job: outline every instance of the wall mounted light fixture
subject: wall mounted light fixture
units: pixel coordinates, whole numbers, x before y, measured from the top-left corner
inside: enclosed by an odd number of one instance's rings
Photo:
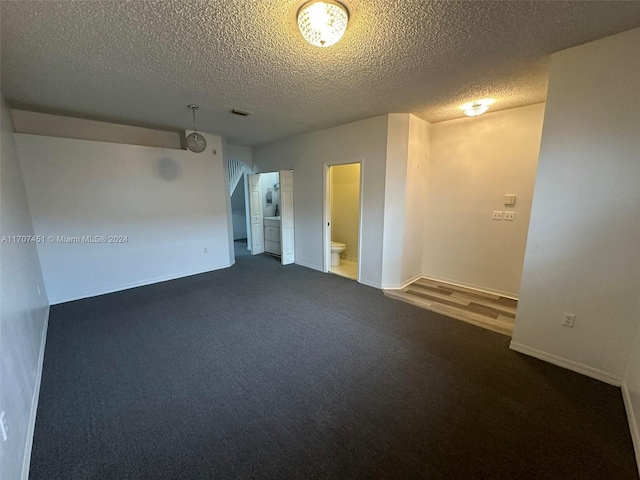
[[[311,0],[303,5],[298,12],[297,17],[298,24],[301,34],[310,44],[320,47],[328,47],[338,42],[342,37],[346,30],[349,16],[346,7],[339,2],[330,0],[322,1]]]
[[[489,105],[490,105],[496,101],[493,99],[482,99],[462,105],[461,109],[463,110],[465,115],[470,116],[476,116],[480,115],[484,113],[489,109]]]

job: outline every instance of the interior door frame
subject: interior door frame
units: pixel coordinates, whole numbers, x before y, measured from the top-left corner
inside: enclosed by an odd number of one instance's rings
[[[244,190],[245,196],[245,220],[247,235],[247,250],[250,251],[252,250],[251,245],[252,240],[251,233],[251,215],[249,202],[250,202],[249,186],[248,181],[248,175],[251,173],[244,172],[242,181],[243,181]]]
[[[295,217],[294,194],[295,187],[294,170],[281,170],[277,171],[280,194],[279,196],[280,214],[281,265],[286,265],[295,263]],[[287,201],[287,198],[291,198],[290,205]],[[287,252],[290,246],[292,252]]]
[[[262,190],[260,187],[260,173],[247,174],[249,189],[249,208],[251,227],[251,255],[254,255],[264,253],[265,249],[264,240],[264,225],[262,207]],[[252,182],[253,178],[257,181],[258,191],[254,201],[254,194]],[[255,231],[254,230],[255,225],[260,225]]]
[[[357,260],[358,266],[357,281],[360,283],[362,267],[362,246],[363,205],[364,192],[363,183],[365,166],[364,157],[357,160],[348,160],[323,163],[323,265],[323,273],[329,273],[331,265],[331,167],[336,166],[355,164],[360,164],[359,193],[359,208],[358,231],[358,256]]]

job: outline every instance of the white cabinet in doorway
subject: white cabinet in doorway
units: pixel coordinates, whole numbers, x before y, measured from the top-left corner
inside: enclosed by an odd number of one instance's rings
[[[282,250],[281,247],[281,236],[280,238],[281,224],[280,217],[264,217],[264,230],[265,252],[277,255],[281,255]]]

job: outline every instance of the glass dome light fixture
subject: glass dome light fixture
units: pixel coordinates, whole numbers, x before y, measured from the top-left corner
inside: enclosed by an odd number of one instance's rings
[[[492,99],[482,99],[462,105],[461,109],[462,108],[465,115],[470,116],[478,116],[484,113],[489,109],[489,105],[496,101]]]
[[[345,32],[347,27],[349,16],[348,12],[345,6],[336,1],[330,0],[320,1],[312,0],[302,5],[297,14],[297,20],[300,31],[302,35],[310,44],[320,47],[328,47],[334,45],[341,39]]]
[[[193,133],[189,134],[186,138],[186,143],[187,149],[195,153],[199,153],[203,152],[207,148],[207,144],[206,140],[201,134],[197,133],[195,115],[195,110],[199,108],[199,106],[195,104],[192,104],[187,106],[192,110],[193,116]]]

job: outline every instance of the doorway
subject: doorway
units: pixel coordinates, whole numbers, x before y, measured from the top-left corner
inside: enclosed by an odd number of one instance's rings
[[[231,210],[232,220],[233,236],[234,242],[242,242],[247,243],[247,222],[245,194],[246,182],[243,175],[237,183],[231,194]]]
[[[360,279],[361,223],[361,175],[362,171],[361,162],[343,164],[325,165],[325,204],[324,213],[325,217],[324,242],[325,256],[324,271],[355,280]]]
[[[278,257],[283,265],[295,263],[294,211],[293,204],[293,170],[282,170],[281,171],[247,175],[248,200],[247,205],[250,226],[248,230],[251,255],[266,253]]]

